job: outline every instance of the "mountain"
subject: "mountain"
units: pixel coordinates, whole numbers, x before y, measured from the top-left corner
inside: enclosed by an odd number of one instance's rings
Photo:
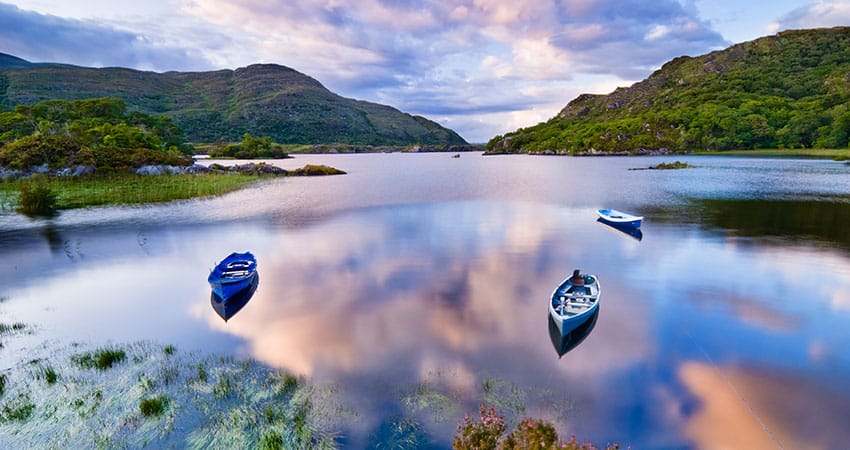
[[[583,94],[573,100],[556,116],[544,123],[493,138],[487,145],[491,153],[537,152],[562,154],[637,153],[660,149],[674,151],[770,148],[847,148],[850,135],[850,27],[824,29],[787,31],[736,45],[698,57],[684,56],[671,60],[644,80],[606,95]]]
[[[92,68],[55,64],[35,64],[10,55],[0,54],[0,110],[9,109],[17,105],[30,105],[47,99],[72,100],[107,97],[122,99],[129,109],[147,114],[161,114],[169,117],[182,129],[187,140],[193,142],[239,141],[246,132],[256,136],[268,136],[280,143],[305,144],[336,143],[382,145],[435,144],[467,144],[457,133],[423,117],[407,114],[388,106],[341,97],[327,89],[315,79],[287,67],[271,64],[259,64],[237,69],[206,72],[173,72],[159,73],[120,68]]]

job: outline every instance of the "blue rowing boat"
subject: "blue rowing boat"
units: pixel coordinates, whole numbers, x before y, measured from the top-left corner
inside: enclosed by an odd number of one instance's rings
[[[577,268],[571,277],[564,280],[552,293],[549,303],[549,312],[558,329],[563,336],[569,333],[587,321],[590,316],[595,312],[599,305],[599,300],[601,289],[598,279],[595,275],[581,274]]]
[[[223,260],[217,264],[208,277],[208,281],[213,291],[222,301],[226,301],[235,295],[251,287],[257,276],[257,262],[255,256],[249,252],[241,253],[234,252],[229,255]]]
[[[643,217],[641,216],[636,216],[613,209],[600,209],[596,212],[604,222],[617,226],[624,227],[631,227],[636,228],[640,227]]]

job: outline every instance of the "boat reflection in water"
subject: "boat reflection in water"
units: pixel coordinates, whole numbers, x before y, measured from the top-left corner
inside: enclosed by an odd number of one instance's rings
[[[586,320],[571,331],[565,334],[561,333],[557,325],[549,313],[547,314],[550,339],[560,359],[565,354],[573,349],[586,339],[595,326],[599,312],[598,307]]]
[[[211,305],[214,310],[225,322],[232,317],[244,307],[254,294],[259,284],[259,273],[255,271],[248,286],[225,299],[221,297],[213,290],[211,290]]]
[[[598,217],[597,222],[608,228],[613,230],[624,234],[638,241],[641,241],[643,236],[641,229],[633,227],[627,226],[622,226],[611,223],[605,221]]]

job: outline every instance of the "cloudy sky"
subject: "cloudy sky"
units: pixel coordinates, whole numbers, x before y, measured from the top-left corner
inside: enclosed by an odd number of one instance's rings
[[[119,66],[156,71],[195,71],[242,67],[256,62],[283,64],[309,75],[343,96],[387,104],[407,112],[423,115],[451,128],[471,142],[483,142],[496,135],[548,119],[580,93],[606,93],[644,78],[666,61],[680,55],[694,56],[786,29],[850,25],[850,0],[807,1],[797,0],[407,0],[0,0],[0,51],[35,62],[57,62],[96,67]]]

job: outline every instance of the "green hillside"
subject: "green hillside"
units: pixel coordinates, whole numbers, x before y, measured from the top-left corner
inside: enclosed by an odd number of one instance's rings
[[[182,129],[187,140],[193,142],[239,141],[246,132],[256,136],[267,136],[280,143],[299,144],[337,143],[383,145],[433,144],[467,144],[455,132],[425,118],[404,113],[388,106],[345,98],[331,92],[314,79],[289,68],[272,64],[253,65],[235,70],[185,73],[181,72],[154,73],[121,68],[90,68],[53,64],[33,64],[10,55],[0,54],[0,111],[8,111],[17,105],[31,105],[44,100],[75,100],[110,97],[123,100],[130,111],[167,116]]]
[[[774,148],[847,148],[850,135],[850,27],[789,31],[743,43],[698,57],[679,57],[669,62],[646,79],[627,88],[620,88],[607,95],[583,94],[572,101],[556,116],[544,123],[493,138],[488,144],[488,151],[496,153],[539,152],[570,154],[603,153],[640,153],[646,150],[666,149],[674,151]]]

